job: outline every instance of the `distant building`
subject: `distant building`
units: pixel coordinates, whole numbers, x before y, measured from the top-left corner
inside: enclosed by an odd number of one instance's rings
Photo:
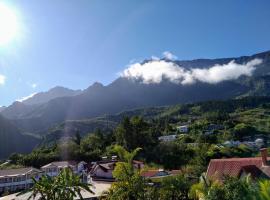
[[[95,180],[112,181],[114,181],[113,174],[112,174],[118,161],[116,160],[105,160],[94,163],[90,172],[90,179]],[[139,161],[134,160],[133,162],[133,166],[138,169],[142,169],[144,167],[144,163]]]
[[[270,157],[267,156],[267,149],[261,149],[261,157],[238,158],[216,159],[212,159],[209,164],[208,167],[206,175],[207,179],[212,180],[217,180],[222,182],[223,181],[225,176],[239,177],[240,178],[250,174],[252,178],[256,179],[257,178],[270,178],[270,164],[269,166]]]
[[[224,146],[229,147],[236,147],[240,145],[242,143],[239,141],[234,141],[230,140],[232,141],[227,141],[223,143]]]
[[[206,135],[210,135],[214,133],[215,133],[215,131],[224,129],[224,126],[222,125],[214,124],[210,124],[206,129],[205,131],[204,129],[204,134]]]
[[[38,180],[41,177],[42,173],[43,172],[35,168],[20,168],[18,169],[12,169],[4,170],[0,170],[0,193],[1,193],[7,190],[8,191],[13,192],[18,190],[22,190],[30,188],[33,184],[33,182],[32,178],[34,178]]]
[[[261,148],[264,144],[264,139],[260,138],[259,138],[255,140],[255,143],[257,147]]]
[[[165,142],[169,142],[173,141],[177,139],[177,135],[168,135],[164,136],[160,136],[159,139],[158,137],[159,141]]]
[[[69,161],[58,161],[56,162],[52,162],[48,164],[41,167],[41,170],[49,176],[54,177],[58,175],[61,171],[61,170],[65,168],[69,168],[72,169],[73,172],[77,174],[83,172],[83,171],[85,168],[86,163],[82,161],[83,162]]]
[[[188,131],[188,125],[180,125],[182,126],[178,126],[177,129],[178,131],[179,129],[179,132],[183,133],[187,133]]]
[[[244,141],[240,144],[243,144],[247,146],[251,149],[257,149],[258,147],[255,142],[249,141]]]
[[[252,149],[260,149],[264,144],[264,140],[259,138],[259,139],[254,140],[256,141],[242,141],[244,142],[236,141],[227,141],[223,143],[224,146],[229,147],[236,147],[242,144],[247,146],[248,147]]]

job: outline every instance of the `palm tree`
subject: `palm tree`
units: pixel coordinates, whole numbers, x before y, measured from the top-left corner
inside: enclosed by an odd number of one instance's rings
[[[268,180],[261,180],[263,181],[259,181],[259,187],[258,196],[260,200],[269,200],[270,198],[270,181]]]
[[[31,189],[23,192],[18,195],[24,194],[27,192],[33,191],[31,192],[33,193],[29,196],[28,200],[32,198],[34,199],[38,196],[40,196],[39,199],[41,200],[45,200],[50,199],[55,200],[56,198],[55,185],[53,180],[51,177],[43,175],[40,180],[37,181],[36,179],[32,178],[33,179],[34,185]]]
[[[118,155],[121,161],[132,164],[133,161],[135,157],[138,153],[138,152],[142,150],[142,148],[137,148],[135,149],[131,152],[128,151],[123,147],[119,145],[115,145],[114,148],[114,150]]]
[[[120,162],[117,163],[113,174],[114,175],[116,179],[122,179],[120,178],[124,175],[128,175],[130,178],[135,172],[133,164],[133,161],[138,152],[142,150],[141,148],[137,148],[131,152],[129,152],[121,146],[117,145],[114,148],[115,151],[118,155],[120,159]],[[122,173],[123,172],[125,173]]]
[[[43,175],[40,180],[36,180],[33,178],[34,185],[31,189],[20,194],[19,195],[26,193],[26,192],[30,191],[32,192],[28,200],[37,198],[40,200],[72,200],[76,197],[78,197],[82,200],[83,200],[83,198],[81,192],[82,189],[87,191],[91,193],[93,193],[93,192],[90,188],[91,185],[86,183],[82,183],[79,176],[75,175],[71,169],[69,168],[64,168],[57,177],[53,178]]]
[[[61,171],[61,173],[55,179],[54,181],[56,186],[56,190],[57,198],[60,200],[73,200],[77,195],[82,200],[83,198],[81,194],[81,190],[83,189],[91,193],[93,193],[93,192],[90,188],[91,185],[86,183],[82,183],[80,177],[74,174],[70,168],[66,168]]]
[[[122,147],[117,145],[114,149],[117,153],[121,161],[117,163],[115,168],[113,172],[113,176],[115,177],[116,181],[117,182],[113,183],[111,189],[105,193],[104,194],[104,199],[111,200],[137,200],[144,199],[145,187],[146,186],[143,179],[140,175],[140,172],[136,170],[133,166],[133,160],[134,158],[138,153],[141,149],[142,148],[137,148],[131,152],[129,152]]]
[[[203,175],[200,178],[200,182],[196,184],[192,185],[191,190],[190,188],[189,194],[190,198],[194,199],[195,200],[201,200],[205,199],[205,196],[207,196],[207,193],[210,188],[211,188],[212,184],[212,182],[208,181],[206,178],[205,174],[201,174]]]

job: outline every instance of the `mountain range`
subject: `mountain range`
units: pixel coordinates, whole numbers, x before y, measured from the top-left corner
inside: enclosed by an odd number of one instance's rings
[[[4,108],[0,108],[0,114],[8,121],[19,130],[19,134],[30,134],[40,136],[46,135],[48,129],[56,126],[67,121],[72,121],[77,120],[81,121],[107,114],[109,115],[131,109],[158,106],[174,105],[181,103],[191,103],[209,100],[218,100],[234,98],[239,98],[247,96],[266,96],[270,95],[270,51],[249,56],[245,56],[236,58],[209,59],[201,59],[186,61],[174,61],[163,59],[164,62],[172,63],[176,66],[185,70],[190,70],[194,68],[201,69],[207,69],[214,66],[227,64],[233,61],[238,64],[245,64],[255,59],[259,59],[263,61],[257,65],[251,76],[247,76],[243,75],[236,79],[230,79],[214,83],[210,83],[201,81],[197,81],[192,84],[181,84],[171,81],[165,77],[159,83],[146,83],[139,79],[133,79],[122,76],[118,78],[110,84],[105,86],[97,82],[84,90],[73,90],[61,87],[55,87],[47,92],[37,93],[32,97],[21,102],[15,102],[11,105]],[[154,62],[152,60],[144,60],[142,64]],[[4,135],[0,134],[0,142],[3,136]]]

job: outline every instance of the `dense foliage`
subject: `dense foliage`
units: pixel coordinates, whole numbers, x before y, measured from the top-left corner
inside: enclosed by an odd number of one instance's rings
[[[228,157],[248,157],[257,155],[260,145],[267,145],[270,129],[270,106],[267,98],[261,98],[248,98],[236,100],[220,101],[213,101],[209,102],[139,110],[133,112],[137,114],[134,117],[131,111],[119,115],[122,119],[116,128],[110,130],[100,129],[83,137],[78,131],[74,133],[72,138],[62,140],[56,143],[45,144],[36,149],[29,154],[11,154],[9,166],[30,166],[39,167],[55,160],[83,160],[89,162],[99,160],[104,156],[118,155],[123,160],[117,165],[114,175],[118,181],[109,192],[107,198],[117,199],[169,199],[197,199],[201,198],[208,199],[268,199],[269,192],[265,186],[270,183],[266,181],[255,183],[229,178],[223,183],[205,183],[199,182],[202,173],[205,172],[210,159]],[[151,181],[143,179],[138,172],[130,166],[130,161],[136,154],[136,159],[144,160],[148,168],[181,169],[184,173],[174,177],[164,178],[152,186]],[[159,136],[176,134],[177,138],[172,141],[160,141]],[[264,140],[262,144],[252,147],[242,141],[254,141],[259,138]],[[180,133],[177,127],[184,124],[188,124],[189,130],[187,134]],[[226,145],[226,141],[238,142],[237,145]],[[127,155],[131,156],[129,160],[125,159]],[[143,150],[137,151],[138,146]],[[110,116],[111,121],[114,116]]]
[[[52,161],[57,160],[79,160],[92,161],[101,159],[102,156],[109,156],[114,154],[111,147],[116,144],[121,145],[131,151],[138,147],[144,149],[139,153],[139,158],[147,162],[162,166],[167,169],[177,169],[186,165],[193,166],[196,170],[197,175],[204,171],[208,163],[211,158],[231,157],[245,157],[255,155],[257,151],[245,145],[230,147],[222,145],[225,141],[230,140],[240,141],[249,140],[253,141],[258,137],[262,138],[267,142],[270,129],[270,106],[262,99],[248,99],[244,100],[231,100],[224,102],[208,102],[196,104],[190,104],[165,108],[158,108],[156,113],[151,108],[149,114],[146,109],[144,113],[146,118],[135,116],[130,118],[123,116],[122,120],[116,128],[110,131],[97,129],[94,133],[90,133],[84,137],[79,134],[78,130],[71,139],[65,139],[56,143],[51,143],[47,145],[43,145],[35,150],[31,153],[26,155],[16,154],[11,155],[10,160],[14,164],[39,167]],[[158,137],[172,134],[178,134],[178,139],[171,142],[163,142],[158,140]],[[189,134],[179,134],[177,126],[184,123],[189,125]],[[141,114],[137,110],[135,114]],[[211,129],[213,126],[218,128]],[[209,105],[212,109],[208,109]]]

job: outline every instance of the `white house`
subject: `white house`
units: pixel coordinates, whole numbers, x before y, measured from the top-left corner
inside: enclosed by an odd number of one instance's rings
[[[97,180],[110,181],[114,181],[113,174],[112,174],[117,162],[119,162],[116,160],[109,160],[105,161],[101,161],[94,163],[90,172],[90,176],[92,180]],[[133,166],[138,169],[142,169],[144,167],[144,163],[143,162],[134,160],[133,162]]]
[[[178,126],[177,129],[178,130],[182,133],[187,133],[188,131],[188,125],[180,125],[182,126]]]
[[[222,144],[225,146],[228,147],[235,147],[240,145],[242,143],[239,141],[234,141],[230,140],[232,141],[226,141]]]
[[[178,135],[168,135],[164,136],[160,136],[158,139],[160,140],[158,141],[166,142],[170,142],[176,140],[177,136]]]
[[[38,180],[42,175],[42,171],[39,170],[35,168],[20,168],[18,169],[14,169],[0,170],[0,193],[1,193],[7,190],[12,192],[14,191],[27,189],[31,187],[33,183],[32,177]]]
[[[113,179],[113,177],[112,173],[116,165],[116,162],[118,161],[99,161],[101,162],[96,162],[93,166],[91,171],[90,172],[90,176],[94,179]]]
[[[53,162],[41,167],[41,170],[49,176],[54,177],[58,175],[61,171],[61,170],[65,168],[69,168],[72,169],[73,172],[77,174],[83,172],[84,168],[84,167],[86,163],[82,161],[83,162],[70,161],[56,161],[58,162]]]

